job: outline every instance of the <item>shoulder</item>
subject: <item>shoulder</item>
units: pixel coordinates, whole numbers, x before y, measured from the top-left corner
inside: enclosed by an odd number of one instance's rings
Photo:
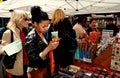
[[[34,28],[27,34],[30,35],[31,35],[35,33],[35,29]]]
[[[81,27],[81,25],[77,23],[73,26],[73,29],[77,29]]]
[[[70,20],[67,18],[65,18],[64,21],[66,23],[71,24]]]
[[[29,34],[25,37],[27,38],[31,39],[29,38],[34,38],[35,34],[35,29],[33,29],[28,33]]]
[[[10,30],[6,30],[3,34],[2,36],[2,40],[1,44],[4,45],[6,45],[10,43],[10,37],[11,39]]]
[[[8,29],[4,31],[6,32],[3,33],[3,37],[6,36],[6,37],[10,37],[10,32],[12,32]]]
[[[36,36],[35,35],[35,30],[33,28],[28,34],[26,37],[25,44],[26,45],[30,45],[31,42],[33,44],[35,40]]]

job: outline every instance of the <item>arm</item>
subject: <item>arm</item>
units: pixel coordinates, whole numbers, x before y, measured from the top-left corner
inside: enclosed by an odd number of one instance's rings
[[[45,58],[49,51],[54,49],[58,46],[58,42],[53,43],[55,42],[49,42],[51,43],[47,46],[44,42],[41,41],[37,42],[35,41],[37,40],[33,39],[26,38],[26,43],[25,44],[27,51],[29,59],[34,62],[34,61],[38,61],[43,60],[41,61],[45,60]],[[39,45],[38,46],[38,44],[39,44]]]
[[[1,47],[0,54],[5,54],[3,49],[1,48],[4,46],[10,43],[11,35],[9,30],[6,30],[3,34],[2,38]]]
[[[38,50],[38,44],[35,41],[35,40],[28,37],[26,38],[25,45],[27,52],[29,60],[33,62],[40,61],[41,60],[42,61],[42,59],[39,57],[40,50]],[[43,48],[44,48],[44,47]],[[40,48],[41,49],[41,48]],[[42,50],[41,51],[42,51]]]

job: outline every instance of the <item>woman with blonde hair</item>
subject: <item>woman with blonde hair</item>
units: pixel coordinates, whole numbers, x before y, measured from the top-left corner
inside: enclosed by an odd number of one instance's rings
[[[13,41],[15,41],[20,39],[20,40],[22,43],[22,50],[16,54],[16,58],[13,68],[7,69],[9,68],[5,68],[6,71],[12,75],[12,78],[27,78],[26,70],[27,68],[28,59],[25,47],[24,45],[25,41],[25,35],[23,31],[21,30],[25,27],[26,29],[28,26],[29,21],[28,16],[28,14],[24,11],[13,11],[12,15],[7,25],[7,27],[8,29],[3,33],[1,45],[4,46],[9,44],[10,42],[11,44],[11,30],[13,33]],[[2,49],[1,53],[4,55],[4,50]]]
[[[65,14],[62,10],[63,9],[56,9],[58,10],[54,10],[56,11],[54,12],[52,20],[53,24],[54,25],[59,23],[59,21],[63,21],[64,20],[66,15]]]
[[[70,19],[66,18],[66,16],[62,9],[56,9],[54,13],[53,14],[52,20],[49,30],[49,41],[52,40],[51,36],[52,38],[51,32],[56,31],[58,31],[58,35],[60,39],[61,38],[59,45],[53,52],[54,53],[55,65],[55,74],[59,69],[60,68],[65,68],[69,65],[73,64],[74,49],[78,46],[76,44],[75,47],[70,47],[72,46],[69,41],[68,37],[67,38],[65,34],[70,35],[68,36],[72,38],[75,39],[76,35],[75,36],[75,32],[72,28],[72,25],[69,20]]]

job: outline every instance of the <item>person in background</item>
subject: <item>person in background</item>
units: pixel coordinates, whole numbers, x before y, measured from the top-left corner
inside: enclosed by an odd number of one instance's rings
[[[62,9],[56,9],[53,14],[53,15],[50,27],[49,28],[49,32],[48,30],[49,34],[49,38],[48,39],[49,41],[53,39],[52,38],[51,32],[58,31],[58,35],[61,40],[60,39],[59,46],[54,50],[53,54],[54,52],[55,66],[55,73],[57,73],[60,67],[61,68],[65,68],[70,65],[73,64],[74,51],[72,51],[70,47],[71,45],[68,44],[67,41],[64,41],[68,39],[69,38],[66,38],[65,34],[68,33],[68,35],[74,39],[75,39],[76,35],[75,36],[75,32],[72,28],[72,25],[66,16]]]
[[[0,27],[0,41],[1,39],[3,34],[6,29],[6,27]]]
[[[119,28],[113,23],[113,18],[109,18],[108,21],[108,23],[106,27],[106,30],[113,30],[113,36],[117,36],[115,35],[119,32]]]
[[[11,33],[10,31],[11,29],[13,33],[13,37],[14,41],[19,40],[17,39],[21,39],[22,45],[22,49],[16,56],[16,60],[13,68],[11,69],[7,69],[5,68],[6,71],[11,74],[12,78],[27,78],[27,74],[26,70],[27,72],[27,67],[28,59],[25,47],[24,45],[25,41],[25,35],[23,31],[24,26],[26,29],[28,26],[29,21],[28,17],[29,18],[27,13],[24,11],[13,11],[12,15],[8,23],[7,28],[10,29],[10,30],[7,30],[3,33],[1,45],[3,46],[8,45],[11,41]],[[1,52],[4,56],[4,50],[1,50]]]
[[[96,26],[96,20],[95,19],[91,19],[90,21],[90,25],[87,31],[87,34],[90,35],[90,32],[94,31],[97,32],[99,31]]]
[[[28,67],[28,71],[27,69],[28,74],[28,78],[50,78],[49,75],[50,71],[49,73],[49,59],[48,54],[50,51],[56,49],[59,44],[59,42],[55,41],[50,41],[49,45],[48,42],[45,37],[44,34],[47,30],[49,23],[49,18],[46,12],[43,12],[39,6],[33,6],[31,9],[31,15],[32,23],[34,27],[28,34],[26,38],[25,44],[29,60]]]
[[[78,42],[80,38],[81,39],[84,38],[88,36],[86,30],[85,31],[84,27],[86,24],[87,18],[83,16],[79,17],[78,16],[77,23],[73,26],[73,30],[74,29],[76,33],[76,38]]]

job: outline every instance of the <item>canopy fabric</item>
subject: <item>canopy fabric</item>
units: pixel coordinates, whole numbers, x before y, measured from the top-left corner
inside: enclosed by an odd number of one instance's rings
[[[11,12],[3,10],[0,10],[0,17],[7,18],[11,16]]]
[[[55,9],[59,8],[64,10],[64,12],[68,15],[83,14],[99,13],[107,13],[120,12],[120,7],[119,9],[120,4],[120,0],[7,0],[6,2],[8,1],[12,3],[9,6],[8,8],[8,6],[4,7],[4,10],[16,9],[29,11],[30,13],[30,10],[31,6],[38,5],[42,8],[42,10],[46,12],[50,15],[55,11]],[[1,5],[0,8],[1,10]]]
[[[0,4],[0,17],[6,17],[4,18],[9,17],[11,16],[11,12],[8,11],[10,10],[5,10],[5,8],[9,7],[11,5],[17,1],[18,0],[9,0],[5,1],[1,3]]]

